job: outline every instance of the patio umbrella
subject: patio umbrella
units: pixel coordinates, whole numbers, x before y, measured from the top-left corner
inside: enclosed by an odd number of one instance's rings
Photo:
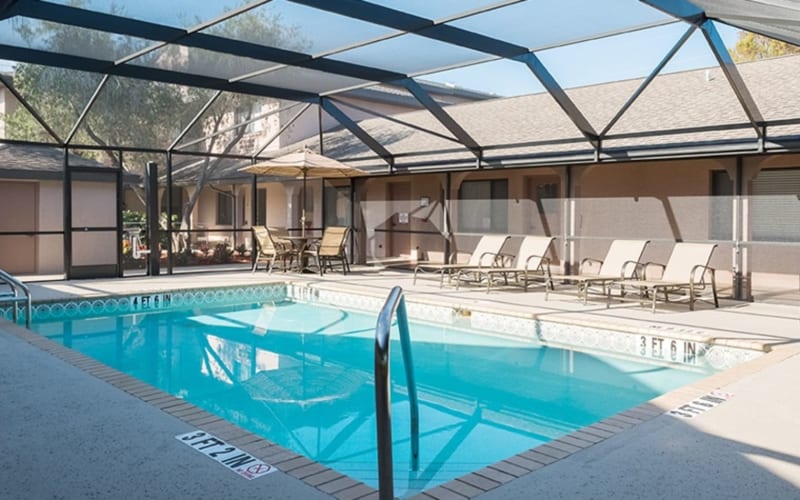
[[[240,171],[258,175],[303,178],[303,193],[301,217],[301,227],[302,235],[305,236],[306,206],[306,183],[308,177],[327,178],[345,178],[366,175],[365,171],[350,166],[328,157],[315,153],[305,147],[303,151],[282,156],[239,169]]]

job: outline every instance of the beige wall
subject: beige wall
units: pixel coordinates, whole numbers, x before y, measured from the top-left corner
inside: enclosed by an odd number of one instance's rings
[[[431,254],[440,257],[444,249],[443,239],[440,235],[415,234],[410,231],[428,231],[441,233],[445,229],[442,224],[442,192],[445,180],[445,174],[430,174],[424,175],[373,178],[361,181],[359,215],[366,228],[364,238],[359,247],[363,249],[366,260],[400,257],[408,257],[416,250],[419,259],[429,259]],[[422,197],[427,198],[427,206],[423,206]],[[392,233],[383,231],[397,231]]]
[[[0,231],[61,231],[63,226],[63,212],[62,183],[54,181],[5,181],[0,181],[0,214],[4,214],[0,219]],[[0,236],[0,268],[12,273],[23,274],[63,274],[63,237],[59,235],[42,235],[36,236],[16,235],[14,236]]]
[[[586,238],[621,238],[653,240],[646,251],[645,258],[664,262],[674,241],[701,241],[711,239],[711,171],[735,167],[735,159],[724,160],[690,160],[576,167],[573,171],[575,186],[574,234]],[[579,242],[580,253],[602,254],[609,243],[596,242],[584,241]],[[732,263],[722,255],[731,252],[720,247],[715,254],[715,265],[729,267]],[[662,244],[654,240],[668,240]]]
[[[19,105],[19,101],[7,90],[5,86],[0,86],[0,115],[11,115],[16,111]],[[0,120],[0,138],[6,138],[6,120]]]
[[[646,261],[666,262],[675,240],[704,241],[713,238],[712,215],[715,201],[710,197],[712,171],[736,172],[737,158],[722,158],[573,166],[572,171],[574,197],[565,200],[565,167],[451,172],[451,184],[453,248],[466,254],[472,251],[479,236],[458,231],[459,212],[470,209],[469,204],[458,202],[459,187],[465,180],[508,179],[508,233],[515,235],[550,235],[558,238],[551,254],[557,264],[563,259],[579,262],[584,257],[603,257],[613,238],[639,238],[652,240],[642,259]],[[361,260],[407,257],[416,251],[420,259],[440,260],[444,250],[442,193],[447,174],[414,174],[358,179],[356,225],[366,228],[357,234],[356,251]],[[21,214],[0,221],[3,230],[62,230],[62,183],[1,181],[0,206],[5,213]],[[744,271],[756,286],[775,286],[800,289],[800,250],[796,244],[761,243],[744,246],[743,255]],[[63,244],[61,236],[39,236],[32,251],[19,252],[20,243],[5,237],[0,238],[0,266],[46,273],[62,272]],[[259,188],[267,188],[267,225],[299,227],[301,180],[259,184]],[[101,209],[113,205],[113,190],[101,183],[77,182],[73,199],[91,199],[92,203],[74,209],[75,225],[115,225],[113,211]],[[800,155],[774,155],[767,157],[742,158],[743,182],[742,210],[746,212],[753,181],[763,168],[798,168]],[[113,241],[90,241],[82,235],[76,236],[77,261],[96,264],[111,261]],[[216,225],[216,192],[208,188],[201,194],[193,216],[194,227],[230,228]],[[720,271],[720,282],[730,284],[731,271],[738,260],[731,242],[720,241],[711,264]],[[314,228],[322,225],[321,181],[314,179],[308,181],[309,195],[316,201],[308,219]],[[250,185],[240,185],[235,190],[243,200],[237,209],[239,227],[248,227],[252,209]],[[536,185],[557,183],[562,199],[536,200]],[[565,230],[578,238],[568,246],[565,242]],[[20,211],[17,207],[29,204],[35,199],[31,209]],[[249,242],[249,234],[241,234],[239,242]],[[509,250],[513,252],[519,238],[513,239]],[[429,231],[435,234],[409,234],[413,231]],[[428,206],[422,206],[422,199],[427,198]],[[724,199],[735,207],[733,198]]]
[[[37,184],[33,182],[0,182],[0,215],[0,231],[37,231],[37,210],[36,206],[38,194]],[[0,267],[8,272],[26,274],[36,272],[36,250],[37,242],[35,236],[19,235],[0,236]]]
[[[603,258],[613,238],[646,239],[651,241],[642,260],[666,263],[675,241],[708,241],[715,237],[712,214],[718,213],[720,204],[730,203],[730,214],[735,209],[734,197],[711,198],[712,171],[725,171],[735,178],[737,158],[725,158],[576,166],[571,169],[575,197],[565,202],[565,167],[452,172],[451,193],[452,250],[469,255],[480,236],[459,231],[459,212],[472,210],[469,202],[458,202],[459,188],[467,180],[508,179],[508,185],[508,233],[518,236],[509,241],[507,250],[513,254],[522,234],[549,235],[557,238],[550,255],[557,267],[566,259],[576,263],[585,257]],[[401,231],[407,229],[443,231],[439,196],[445,181],[445,174],[432,174],[373,178],[362,182],[360,214],[366,228],[363,244],[367,260],[408,256],[416,248],[423,259],[440,260],[444,249],[444,237],[413,235],[409,237],[379,231],[386,228]],[[795,245],[763,244],[752,248],[743,254],[742,268],[757,287],[778,286],[800,288],[800,249]],[[738,261],[731,241],[720,240],[710,264],[718,270],[718,281],[723,289],[731,290],[734,266]],[[800,164],[800,155],[743,160],[746,196],[749,183],[760,168],[795,167]],[[537,200],[536,186],[541,184],[557,184],[562,199]],[[434,208],[430,212],[430,219],[422,223],[419,198],[428,195]],[[564,238],[565,230],[578,237],[567,245]],[[410,213],[409,224],[399,223],[399,214]],[[565,210],[571,207],[573,214],[568,218]]]

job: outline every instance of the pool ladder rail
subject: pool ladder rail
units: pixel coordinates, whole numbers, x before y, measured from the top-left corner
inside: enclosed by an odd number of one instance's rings
[[[10,274],[0,268],[0,285],[7,285],[8,291],[0,289],[0,304],[5,303],[12,303],[13,319],[14,323],[17,323],[18,317],[18,304],[23,303],[25,310],[25,326],[30,329],[32,303],[30,290],[26,285]]]
[[[392,317],[396,311],[406,378],[410,412],[411,458],[411,470],[416,471],[419,465],[419,415],[417,394],[414,376],[408,320],[402,288],[396,285],[391,291],[378,317],[375,336],[374,360],[375,364],[375,389],[377,436],[379,495],[380,500],[394,499],[391,418],[391,383],[389,366],[390,340]]]

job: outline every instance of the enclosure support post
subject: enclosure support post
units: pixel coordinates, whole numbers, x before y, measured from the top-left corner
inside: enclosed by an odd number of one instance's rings
[[[158,188],[158,167],[156,162],[148,162],[146,166],[146,182],[147,222],[147,232],[150,251],[148,258],[147,275],[152,276],[160,275],[160,242],[159,219]]]

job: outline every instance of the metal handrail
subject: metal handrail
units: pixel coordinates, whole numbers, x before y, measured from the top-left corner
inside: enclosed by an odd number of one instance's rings
[[[379,499],[384,500],[394,499],[393,486],[393,469],[391,423],[391,402],[389,356],[391,326],[393,313],[397,312],[397,321],[406,375],[410,411],[411,443],[411,470],[418,471],[419,451],[419,416],[416,386],[414,378],[410,338],[406,308],[402,288],[396,285],[391,291],[378,317],[376,328],[374,356],[375,366],[375,389],[379,484]]]
[[[26,319],[25,323],[27,328],[30,328],[32,303],[30,289],[23,283],[5,271],[0,268],[0,283],[5,283],[10,287],[11,292],[7,294],[0,294],[0,303],[5,302],[11,302],[13,305],[13,320],[15,324],[18,319],[18,314],[17,303],[25,301],[25,309]],[[24,296],[20,296],[21,292]]]

